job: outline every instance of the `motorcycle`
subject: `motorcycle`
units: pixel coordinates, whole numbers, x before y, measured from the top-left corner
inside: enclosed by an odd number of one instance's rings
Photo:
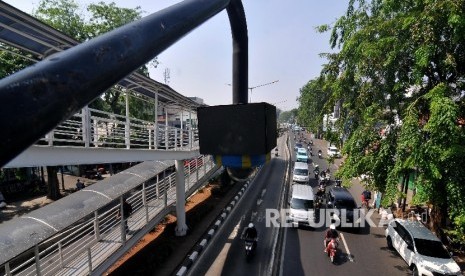
[[[254,244],[259,240],[257,239],[254,240],[250,239],[245,239],[245,252],[247,261],[250,261],[253,256],[255,252],[255,248]]]
[[[325,178],[325,182],[329,184],[330,182],[330,174],[328,173],[326,173]]]
[[[322,156],[322,152],[320,150],[318,153],[318,156],[321,160]]]
[[[334,263],[336,258],[336,256],[338,249],[339,239],[332,238],[329,243],[327,247],[328,250],[327,251],[328,256],[330,259],[331,263]]]

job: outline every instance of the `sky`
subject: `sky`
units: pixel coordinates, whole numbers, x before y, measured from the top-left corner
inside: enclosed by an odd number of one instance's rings
[[[326,60],[319,57],[320,53],[334,52],[339,49],[331,49],[329,43],[329,32],[321,34],[315,31],[315,27],[324,24],[332,24],[346,12],[348,0],[242,0],[247,20],[249,48],[249,88],[276,81],[278,82],[253,89],[250,96],[251,102],[268,102],[285,111],[298,107],[297,99],[304,84],[318,76]],[[158,56],[159,65],[149,70],[151,78],[165,84],[163,73],[167,67],[170,72],[169,86],[185,96],[202,98],[209,105],[223,105],[232,103],[232,79],[232,42],[230,26],[226,11],[222,11],[177,42]],[[104,2],[109,3],[114,2],[118,7],[135,8],[139,5],[145,16],[182,1],[176,0],[74,0],[83,8],[90,3]],[[27,13],[31,13],[38,6],[39,0],[2,0]]]

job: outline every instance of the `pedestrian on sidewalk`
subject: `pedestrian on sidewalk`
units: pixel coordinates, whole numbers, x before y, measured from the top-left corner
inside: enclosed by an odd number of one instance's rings
[[[78,191],[84,189],[85,187],[84,183],[80,182],[80,179],[78,179],[76,183],[76,188]]]

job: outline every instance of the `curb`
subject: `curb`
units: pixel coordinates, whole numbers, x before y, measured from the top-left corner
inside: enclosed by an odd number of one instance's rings
[[[257,171],[254,177],[246,182],[233,199],[222,211],[220,215],[216,219],[214,223],[210,226],[208,231],[203,237],[200,242],[195,245],[193,250],[187,256],[182,263],[181,266],[175,275],[178,276],[183,276],[185,275],[208,245],[211,240],[217,232],[217,231],[226,219],[237,203],[245,193],[247,189],[251,184],[262,168],[260,167]]]

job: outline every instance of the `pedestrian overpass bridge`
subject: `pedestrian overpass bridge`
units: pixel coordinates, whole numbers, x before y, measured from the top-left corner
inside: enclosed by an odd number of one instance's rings
[[[245,17],[241,2],[237,0],[187,0],[81,44],[71,38],[5,3],[0,1],[0,48],[14,56],[18,54],[35,64],[0,81],[0,118],[3,129],[0,144],[0,168],[126,162],[144,162],[19,218],[0,224],[0,273],[7,275],[68,275],[101,274],[171,211],[176,210],[178,235],[184,235],[186,231],[184,203],[186,198],[192,194],[219,170],[209,156],[200,156],[198,133],[196,127],[196,109],[202,105],[135,71],[187,33],[226,8],[230,18],[233,40],[233,103],[247,103],[247,41]],[[92,107],[92,102],[106,91],[116,91],[125,97],[125,112],[118,114]],[[135,118],[129,111],[132,97],[153,104],[153,120]],[[134,212],[127,220],[129,232],[125,230],[125,221],[114,219],[125,198],[133,205]],[[178,125],[169,124],[175,114],[181,118]],[[186,116],[190,124],[184,123]]]

